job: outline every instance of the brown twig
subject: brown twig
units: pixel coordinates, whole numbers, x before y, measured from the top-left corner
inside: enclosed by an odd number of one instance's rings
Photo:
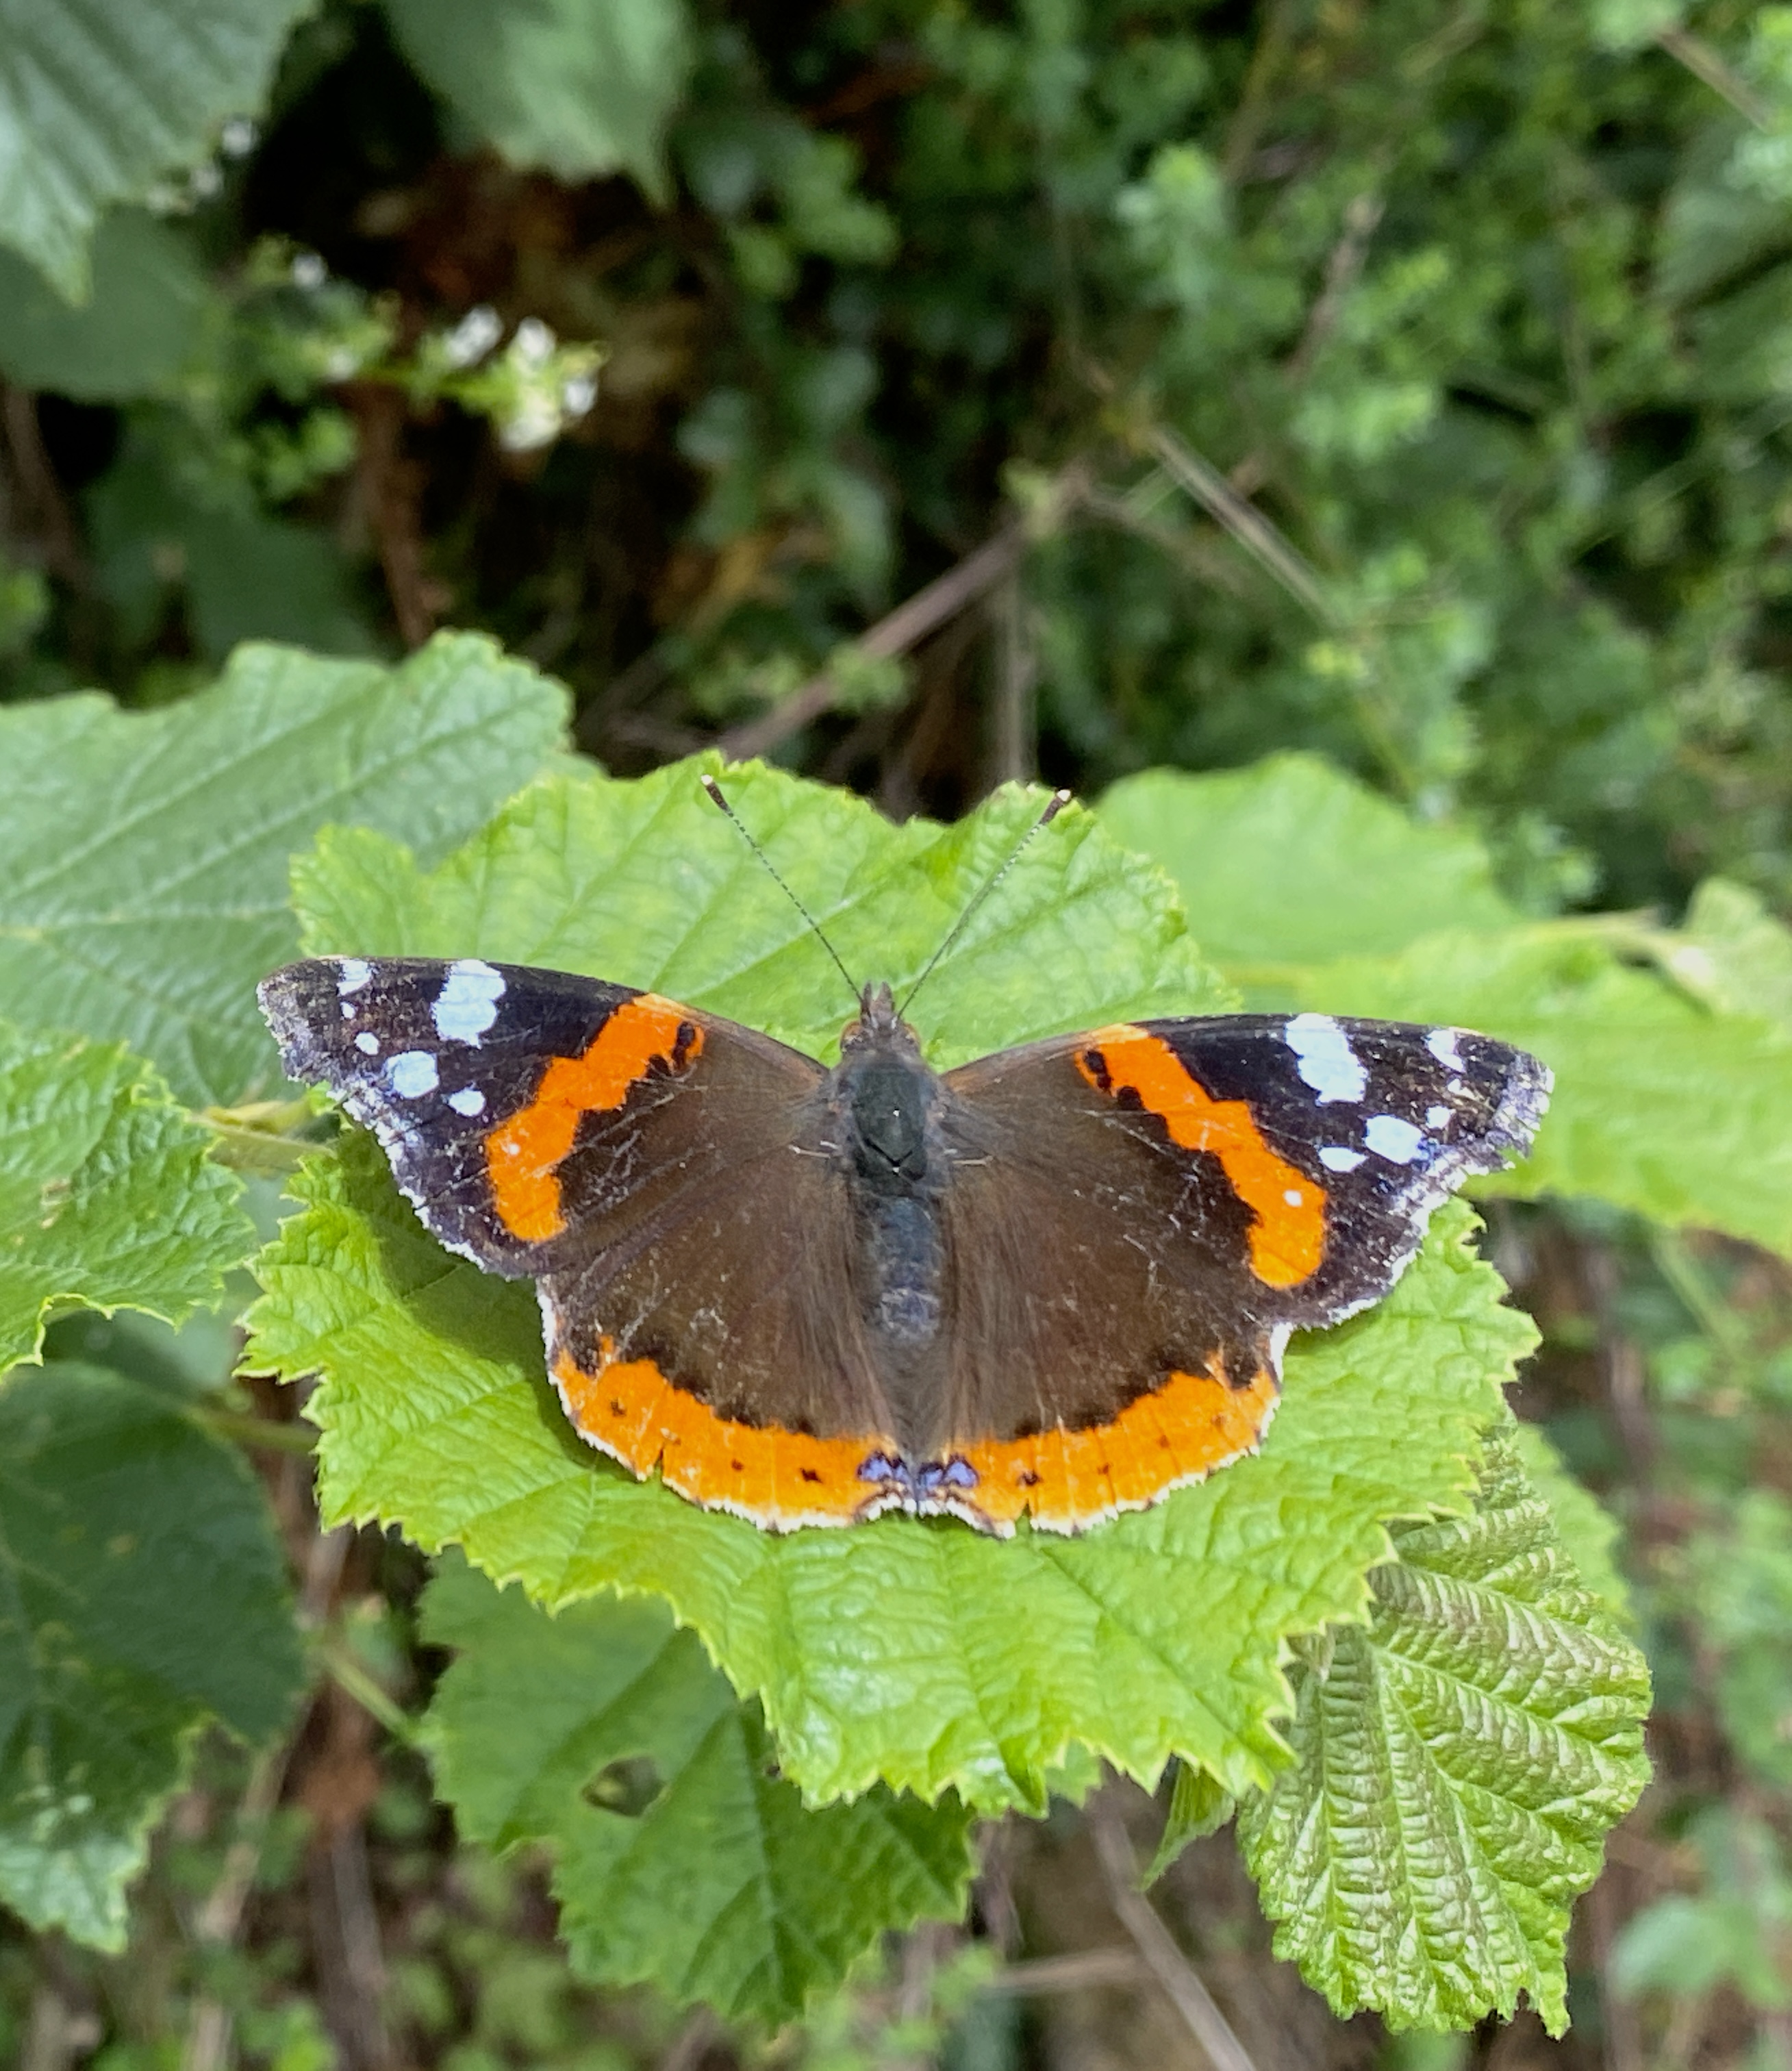
[[[1091,1801],[1085,1815],[1111,1904],[1145,1963],[1175,2007],[1216,2071],[1257,2071],[1254,2063],[1158,1913],[1138,1888],[1137,1864],[1130,1839],[1111,1798],[1105,1793]]]
[[[257,1759],[236,1812],[236,1831],[218,1879],[193,1921],[193,1938],[200,1946],[218,1951],[234,1945],[243,1930],[266,1835],[303,1722],[302,1717],[289,1736]],[[328,1533],[312,1533],[305,1545],[298,1616],[301,1626],[311,1630],[323,1622],[337,1587],[354,1534],[341,1528]],[[202,1992],[192,2003],[182,2060],[182,2071],[223,2071],[232,2053],[233,2015],[222,2003]]]
[[[714,2014],[707,2007],[699,2007],[684,2021],[661,2061],[657,2071],[696,2071],[713,2044],[720,2038],[723,2032]]]
[[[67,2071],[98,2047],[103,2032],[100,2023],[91,2009],[76,2006],[67,1986],[52,1975],[40,1979],[33,1998],[17,2071]]]
[[[293,1743],[289,1737],[257,1758],[236,1813],[236,1835],[228,1848],[222,1871],[194,1923],[194,1938],[200,1946],[217,1950],[232,1946],[240,1933],[260,1857],[269,1821],[277,1802]],[[232,2015],[223,2003],[202,1994],[193,2003],[182,2062],[183,2071],[223,2071],[232,2053]]]
[[[1611,1961],[1618,1926],[1614,1884],[1609,1870],[1594,1884],[1587,1898],[1587,1917],[1602,2016],[1605,2071],[1646,2071],[1640,2026],[1634,2003],[1617,1990]]]
[[[1017,572],[994,592],[991,613],[996,634],[991,757],[992,784],[1027,781],[1036,773],[1036,691],[1039,671],[1034,619]]]
[[[1085,492],[1079,506],[1093,519],[1105,522],[1145,541],[1179,565],[1191,578],[1240,597],[1249,593],[1249,579],[1242,576],[1235,560],[1216,550],[1208,538],[1157,523],[1150,514],[1149,494],[1154,484],[1170,494],[1172,487],[1159,467],[1122,495],[1093,486]],[[1227,478],[1242,495],[1263,478],[1257,455],[1253,453]]]
[[[908,652],[1013,575],[1039,527],[1052,522],[1080,498],[1086,477],[1082,465],[1074,462],[1058,476],[1055,494],[1044,511],[1011,519],[977,549],[874,624],[855,643],[863,654],[875,658],[892,658]],[[771,710],[728,732],[718,744],[728,760],[742,760],[763,753],[830,710],[838,693],[833,679],[824,672],[814,677]]]
[[[1290,383],[1302,381],[1335,325],[1344,304],[1361,271],[1369,244],[1385,210],[1384,199],[1372,189],[1355,196],[1345,207],[1343,232],[1328,256],[1322,285],[1310,309],[1300,339],[1281,370]]]
[[[347,386],[343,392],[355,416],[358,432],[356,470],[361,498],[379,556],[398,630],[406,648],[414,650],[429,640],[445,600],[441,587],[429,578],[424,568],[420,516],[421,471],[402,451],[408,407],[404,394],[388,384],[363,380]]]
[[[51,574],[80,593],[91,588],[91,576],[78,529],[43,437],[34,394],[10,383],[0,383],[0,423],[3,423],[7,455],[22,506],[17,521],[31,527],[43,565]]]
[[[1098,1948],[1008,1965],[994,1973],[983,1989],[1017,1995],[1044,1995],[1104,1986],[1134,1986],[1153,1975],[1135,1947],[1130,1946]]]
[[[339,1824],[322,1846],[314,1846],[306,1860],[314,1928],[313,1947],[327,2021],[340,2044],[351,2071],[382,2071],[391,2055],[382,2010],[385,1973],[378,1917],[371,1884],[363,1808]]]
[[[1154,423],[1141,431],[1140,440],[1168,474],[1322,624],[1337,624],[1339,615],[1317,572],[1269,519],[1233,488],[1228,479],[1166,426]]]
[[[1766,129],[1772,126],[1772,111],[1713,47],[1683,27],[1670,27],[1657,31],[1654,39],[1659,47],[1727,102],[1757,129]]]
[[[984,544],[871,626],[856,643],[867,655],[889,659],[905,653],[1007,578],[1018,564],[1027,542],[1025,527],[1018,518],[1006,524]],[[728,732],[720,744],[728,760],[743,760],[763,753],[830,709],[838,691],[831,677],[824,673],[816,675],[769,711]]]

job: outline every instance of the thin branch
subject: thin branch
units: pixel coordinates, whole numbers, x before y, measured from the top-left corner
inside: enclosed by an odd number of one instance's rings
[[[1343,232],[1328,256],[1322,285],[1310,311],[1301,338],[1281,370],[1291,383],[1302,380],[1330,334],[1361,271],[1369,244],[1385,210],[1382,195],[1371,189],[1354,197],[1344,209]]]
[[[995,591],[992,609],[996,638],[991,775],[993,784],[1029,781],[1036,773],[1036,692],[1039,670],[1033,614],[1017,572]]]
[[[223,1949],[233,1945],[240,1932],[272,1815],[278,1800],[293,1743],[289,1737],[265,1752],[256,1762],[236,1815],[236,1833],[226,1853],[223,1866],[195,1923],[195,1939],[203,1948]],[[193,2003],[182,2061],[182,2071],[223,2071],[231,2055],[233,2026],[232,2010],[219,2000],[203,1993]]]
[[[1236,491],[1227,478],[1166,426],[1151,424],[1138,437],[1167,472],[1323,625],[1336,625],[1339,617],[1317,572],[1268,519]]]
[[[200,1946],[219,1950],[233,1946],[242,1933],[267,1832],[306,1715],[302,1714],[290,1733],[256,1761],[237,1808],[235,1832],[219,1877],[195,1919],[192,1938]],[[305,1547],[299,1611],[301,1627],[312,1630],[323,1622],[354,1536],[346,1527],[310,1535]],[[234,2017],[230,2007],[203,1992],[191,2003],[181,2071],[225,2071],[232,2052]]]
[[[1245,595],[1252,586],[1250,579],[1242,575],[1235,560],[1212,545],[1209,538],[1158,523],[1139,506],[1139,489],[1153,482],[1169,486],[1162,468],[1154,468],[1143,482],[1122,496],[1094,486],[1085,493],[1080,506],[1092,518],[1108,523],[1145,541],[1179,566],[1187,576],[1236,596]]]
[[[1613,1881],[1609,1872],[1597,1881],[1587,1897],[1586,1908],[1601,2012],[1605,2071],[1646,2071],[1646,2061],[1637,2009],[1633,2001],[1618,1991],[1614,1975],[1613,1955],[1618,1925]]]
[[[1098,1948],[1007,1965],[993,1974],[983,1990],[1017,1995],[1043,1995],[1105,1986],[1134,1986],[1152,1975],[1135,1947],[1130,1946]]]
[[[92,2012],[75,2007],[57,1983],[48,1978],[40,1981],[34,1995],[18,2071],[71,2071],[77,2061],[89,2056],[102,2040],[101,2024]]]
[[[1655,39],[1659,47],[1726,101],[1755,127],[1765,130],[1773,125],[1773,111],[1734,71],[1716,49],[1683,27],[1670,27],[1656,32]]]
[[[713,2013],[707,2007],[699,2007],[693,2012],[677,2032],[658,2067],[658,2071],[696,2071],[714,2044],[724,2039],[724,2032]]]
[[[1074,463],[1059,475],[1055,498],[1044,512],[1015,516],[978,548],[872,625],[855,643],[863,654],[876,658],[892,658],[912,649],[1000,584],[1015,572],[1042,523],[1049,523],[1080,498],[1085,477],[1081,465]],[[740,761],[762,753],[830,709],[838,692],[833,679],[825,673],[816,675],[769,711],[728,732],[719,744],[726,758]]]
[[[1104,1794],[1092,1800],[1085,1815],[1112,1905],[1146,1964],[1172,2002],[1216,2071],[1256,2071],[1256,2066],[1186,1956],[1138,1885],[1138,1868],[1129,1838],[1111,1800]]]
[[[43,437],[34,394],[10,383],[0,382],[0,422],[3,422],[6,445],[23,509],[14,515],[14,522],[32,525],[39,556],[48,572],[80,594],[90,590],[92,579],[75,519]]]
[[[908,651],[1004,580],[1017,566],[1027,542],[1025,527],[1018,518],[1006,524],[984,544],[871,626],[856,642],[863,653],[878,658],[894,658]],[[720,744],[726,758],[737,761],[760,754],[829,711],[838,693],[831,676],[817,675],[770,710],[724,734]]]
[[[448,594],[426,574],[420,515],[422,470],[402,449],[408,406],[403,392],[365,379],[348,384],[342,392],[357,420],[356,474],[359,491],[377,550],[399,634],[407,649],[416,650],[429,638]]]

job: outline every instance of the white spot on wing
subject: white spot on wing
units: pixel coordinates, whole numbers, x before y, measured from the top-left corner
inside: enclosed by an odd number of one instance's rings
[[[368,1031],[363,1031],[355,1037],[355,1046],[358,1050],[368,1056],[376,1055],[379,1052],[380,1044],[378,1036]]]
[[[1319,1103],[1361,1101],[1367,1089],[1367,1072],[1339,1024],[1330,1016],[1304,1012],[1286,1023],[1284,1036],[1298,1058],[1300,1079],[1318,1093]]]
[[[404,1098],[416,1098],[435,1090],[440,1080],[436,1060],[427,1052],[408,1051],[395,1056],[386,1065],[386,1077],[394,1092]]]
[[[1372,1117],[1365,1127],[1364,1138],[1370,1150],[1387,1161],[1403,1165],[1414,1163],[1424,1142],[1423,1133],[1414,1125],[1401,1118],[1388,1115]]]
[[[359,990],[367,984],[371,976],[371,965],[367,960],[353,958],[338,959],[337,988],[339,995],[346,996]]]
[[[452,963],[432,1011],[437,1031],[444,1040],[455,1040],[476,1044],[496,1018],[498,1002],[505,992],[505,980],[491,966],[476,959],[462,959]]]
[[[1321,1149],[1318,1154],[1321,1161],[1329,1170],[1342,1173],[1347,1173],[1355,1170],[1365,1162],[1365,1154],[1353,1149],[1340,1146],[1325,1146]]]
[[[1304,1192],[1298,1189],[1286,1190],[1283,1197],[1285,1203],[1290,1207],[1299,1207],[1305,1199]]]
[[[1466,1062],[1458,1047],[1460,1031],[1452,1027],[1430,1030],[1425,1037],[1425,1046],[1439,1061],[1454,1072],[1466,1069]]]
[[[1425,1116],[1425,1126],[1434,1130],[1442,1130],[1447,1126],[1451,1118],[1451,1111],[1447,1106],[1439,1104],[1428,1107]]]
[[[484,1111],[486,1104],[485,1094],[476,1088],[465,1088],[448,1096],[448,1105],[465,1117],[476,1117]]]

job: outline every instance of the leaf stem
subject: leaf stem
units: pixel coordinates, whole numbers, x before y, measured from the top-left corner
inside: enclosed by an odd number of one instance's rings
[[[310,1427],[297,1424],[278,1423],[249,1413],[201,1404],[194,1405],[189,1412],[195,1421],[218,1436],[248,1446],[285,1454],[309,1455],[315,1450],[318,1433]]]

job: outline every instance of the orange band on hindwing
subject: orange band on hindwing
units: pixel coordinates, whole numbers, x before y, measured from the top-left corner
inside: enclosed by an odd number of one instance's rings
[[[1229,1386],[1221,1374],[1174,1372],[1163,1388],[1138,1399],[1108,1425],[1079,1430],[1054,1429],[1014,1441],[988,1441],[964,1448],[962,1455],[979,1478],[969,1503],[999,1526],[1011,1526],[1025,1510],[1038,1527],[1060,1532],[1078,1532],[1125,1510],[1147,1507],[1176,1485],[1195,1481],[1256,1448],[1273,1411],[1279,1391],[1274,1374],[1258,1370],[1248,1387]]]
[[[880,1488],[859,1475],[861,1465],[890,1444],[879,1437],[822,1439],[780,1429],[745,1425],[719,1417],[694,1396],[668,1382],[652,1360],[615,1361],[607,1339],[597,1371],[586,1372],[564,1350],[556,1355],[552,1372],[568,1415],[581,1436],[645,1478],[658,1462],[662,1480],[693,1503],[736,1511],[764,1528],[787,1530],[802,1524],[849,1524],[877,1499]]]
[[[656,1060],[676,1069],[703,1050],[703,1030],[680,1006],[651,993],[624,1001],[609,1016],[584,1052],[576,1058],[556,1058],[549,1064],[530,1104],[494,1129],[484,1139],[488,1174],[497,1212],[511,1234],[526,1241],[542,1241],[560,1234],[566,1227],[557,1169],[573,1146],[583,1113],[617,1108]]]
[[[1277,1154],[1262,1136],[1247,1101],[1215,1100],[1161,1038],[1132,1024],[1118,1024],[1093,1032],[1075,1053],[1076,1068],[1091,1085],[1111,1096],[1125,1089],[1134,1093],[1145,1109],[1158,1116],[1179,1146],[1216,1156],[1231,1186],[1255,1214],[1249,1236],[1251,1270],[1265,1285],[1282,1288],[1298,1284],[1318,1269],[1324,1251],[1326,1193],[1320,1185]]]

